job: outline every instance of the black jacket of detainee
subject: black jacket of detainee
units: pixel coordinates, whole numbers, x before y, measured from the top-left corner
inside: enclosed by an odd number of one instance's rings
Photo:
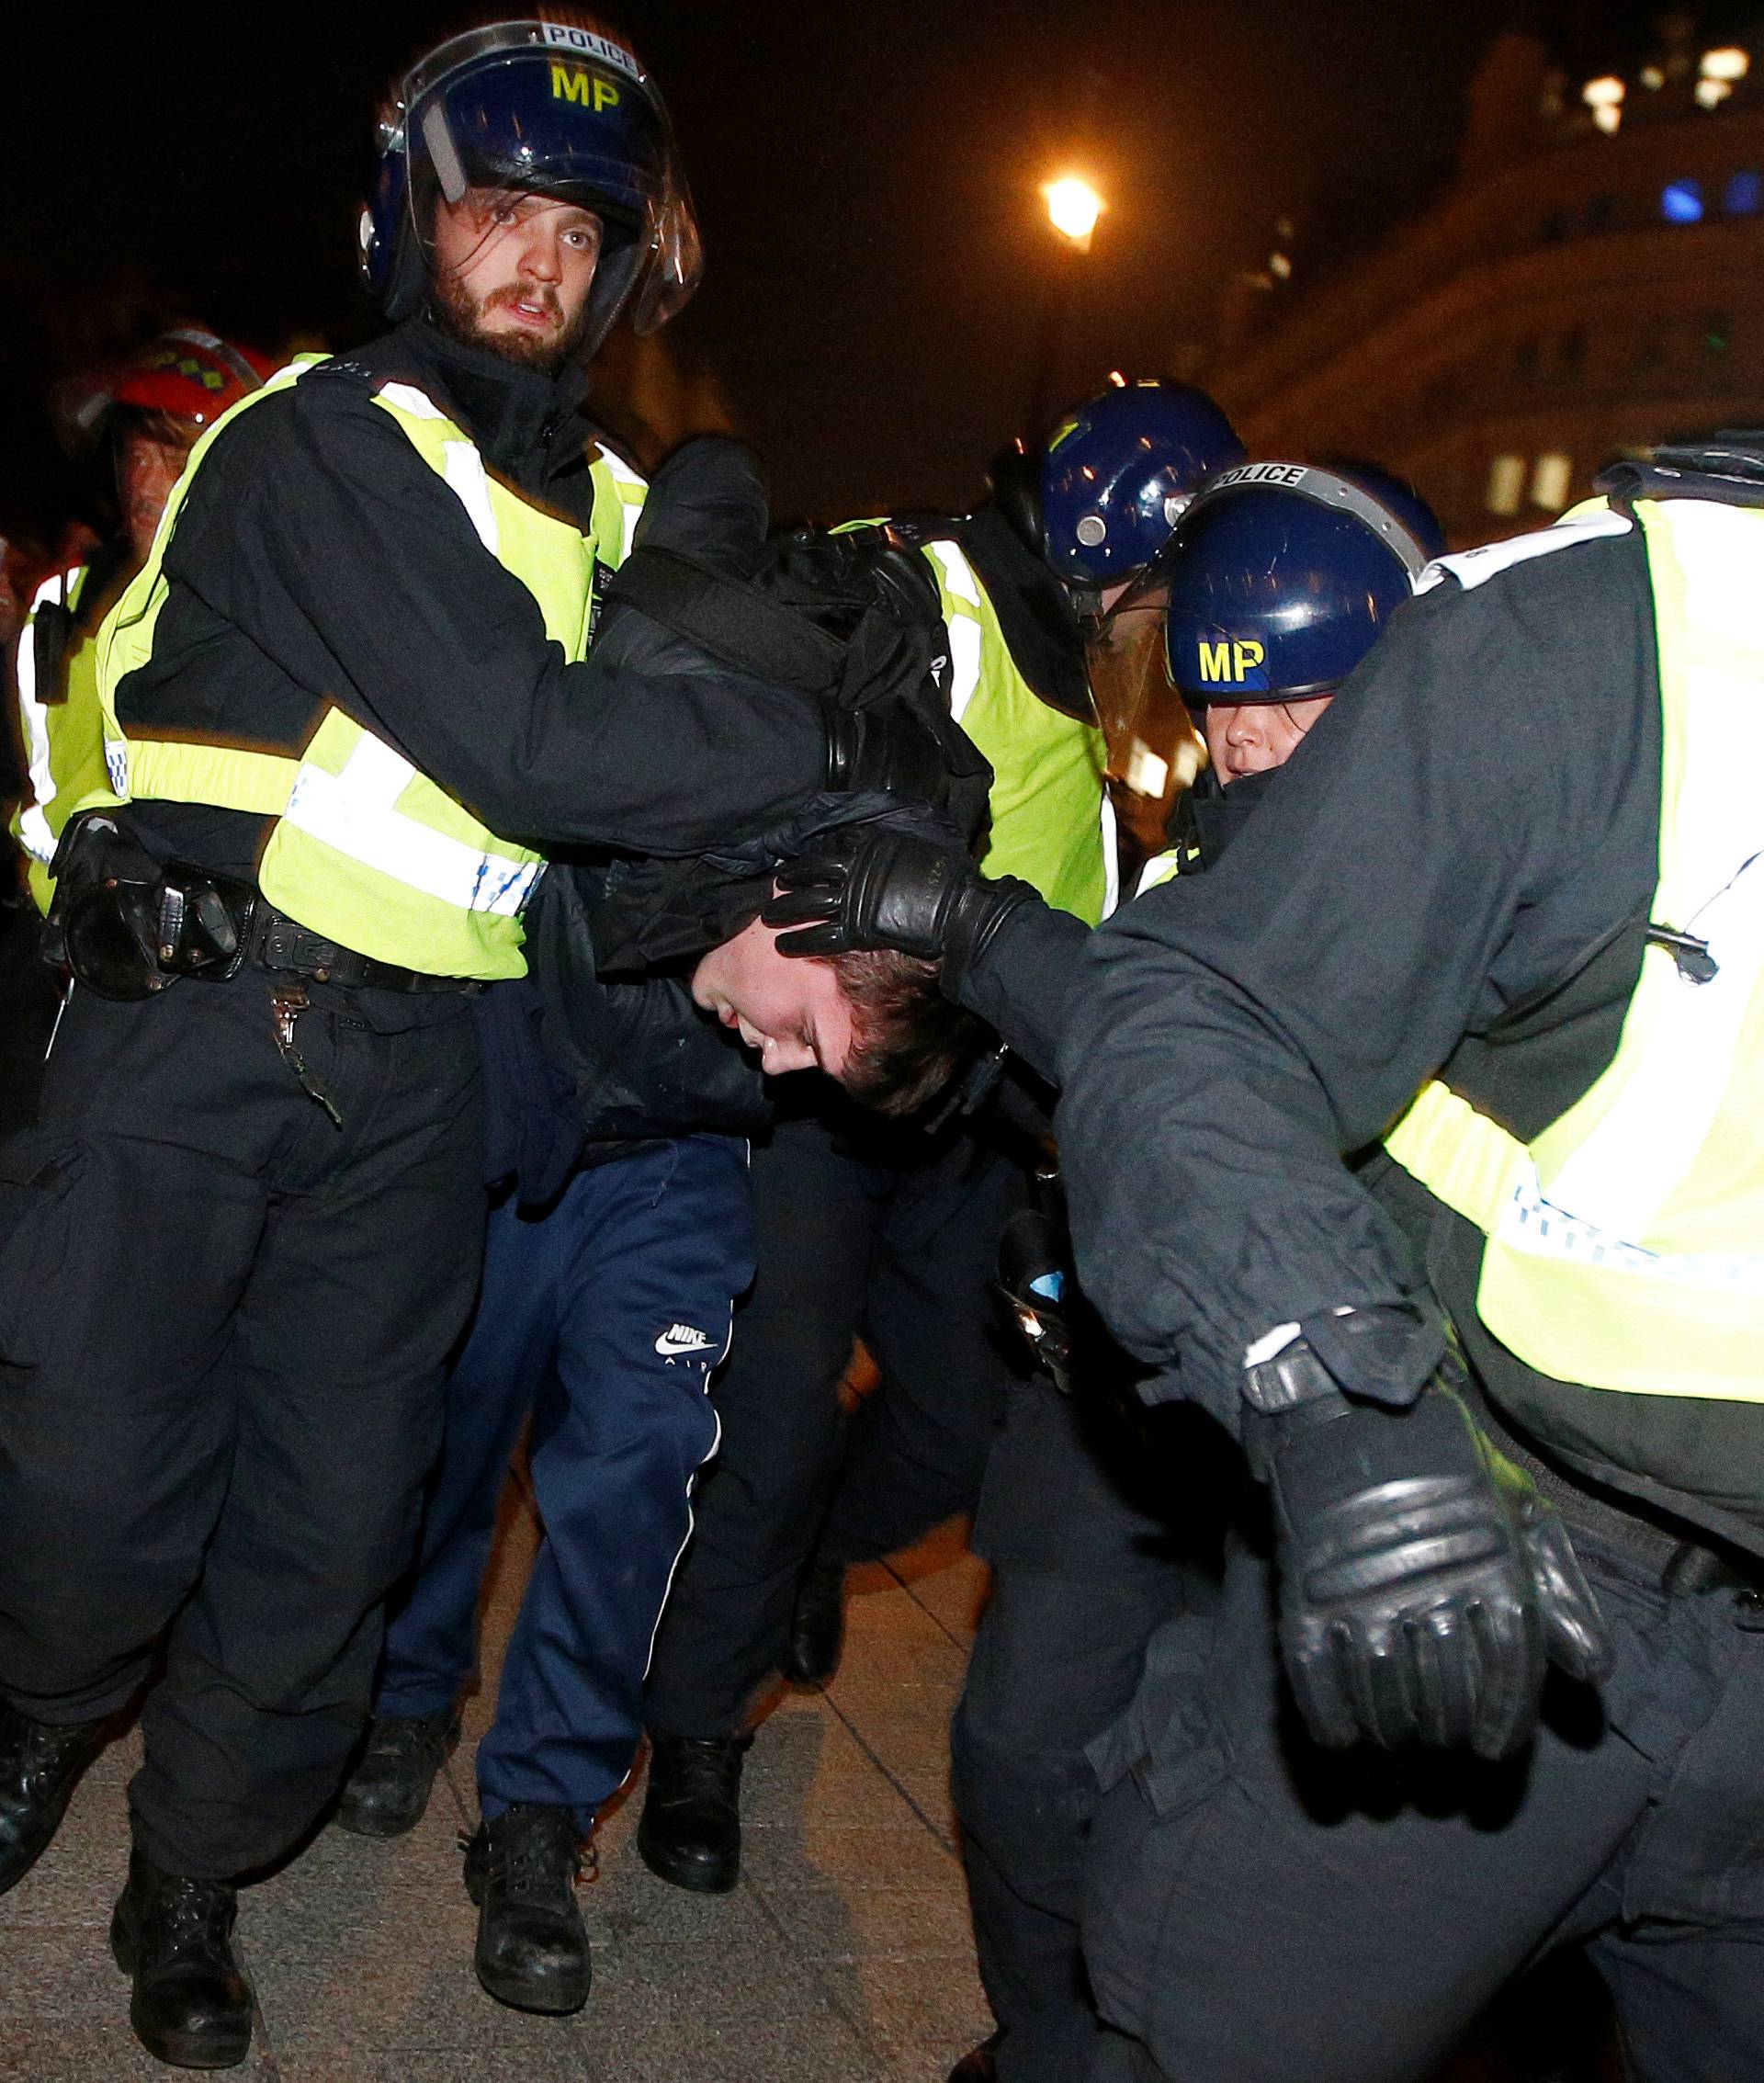
[[[1612,1058],[1639,968],[1657,873],[1662,728],[1653,604],[1640,528],[1526,557],[1464,590],[1451,581],[1407,606],[1280,773],[1216,870],[1150,891],[1098,931],[1083,952],[1061,1049],[1060,1143],[1082,1283],[1124,1341],[1160,1371],[1146,1393],[1193,1397],[1235,1430],[1246,1346],[1281,1324],[1317,1324],[1340,1307],[1406,1309],[1418,1328],[1379,1378],[1349,1385],[1388,1402],[1407,1401],[1440,1358],[1437,1296],[1462,1332],[1490,1398],[1514,1433],[1583,1477],[1764,1552],[1764,1405],[1597,1391],[1539,1375],[1494,1341],[1475,1313],[1483,1239],[1381,1154],[1365,1155],[1434,1075],[1525,1141],[1578,1100]]]

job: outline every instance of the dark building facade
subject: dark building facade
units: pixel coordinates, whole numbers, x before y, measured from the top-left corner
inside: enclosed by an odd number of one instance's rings
[[[1259,455],[1375,459],[1408,475],[1436,506],[1456,547],[1540,526],[1584,493],[1603,462],[1676,434],[1764,422],[1764,52],[1702,43],[1689,17],[1671,19],[1660,48],[1624,74],[1566,80],[1539,39],[1498,36],[1474,82],[1457,181],[1435,208],[1334,280],[1297,298],[1304,268],[1283,282],[1284,260],[1234,285],[1209,380]]]

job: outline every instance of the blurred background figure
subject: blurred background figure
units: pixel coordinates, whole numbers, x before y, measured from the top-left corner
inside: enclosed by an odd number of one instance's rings
[[[93,478],[98,515],[110,523],[103,536],[70,523],[51,575],[37,581],[24,596],[13,675],[17,785],[6,788],[11,859],[5,867],[10,900],[0,912],[0,1135],[34,1118],[41,1061],[63,982],[39,957],[37,925],[53,893],[50,865],[72,805],[104,778],[103,731],[97,695],[96,634],[106,613],[146,558],[167,500],[201,431],[271,373],[267,357],[194,324],[163,332],[131,357],[82,372],[60,384],[51,401],[51,415],[63,450]],[[8,553],[3,611],[20,569]]]

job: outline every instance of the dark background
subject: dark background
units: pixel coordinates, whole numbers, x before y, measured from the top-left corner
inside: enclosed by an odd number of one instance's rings
[[[978,493],[986,458],[1027,419],[1041,313],[1063,256],[1043,216],[1038,183],[1069,165],[1090,174],[1110,200],[1074,300],[1054,390],[1077,398],[1115,366],[1133,375],[1175,371],[1209,337],[1221,283],[1265,256],[1277,216],[1296,219],[1298,281],[1321,277],[1426,199],[1450,174],[1470,71],[1502,22],[1532,17],[1560,44],[1574,78],[1615,62],[1656,11],[1625,0],[1550,0],[1532,10],[1455,0],[1092,0],[1084,6],[1037,0],[629,0],[608,10],[657,74],[673,112],[706,235],[707,276],[671,338],[719,377],[741,428],[766,455],[781,512],[830,516],[912,504],[966,504]],[[147,1],[103,19],[42,7],[5,38],[0,152],[6,235],[0,260],[0,533],[77,497],[42,417],[43,392],[55,375],[187,315],[277,350],[297,335],[345,345],[375,323],[354,282],[354,231],[377,95],[412,51],[458,21],[457,10],[401,0],[160,7]]]

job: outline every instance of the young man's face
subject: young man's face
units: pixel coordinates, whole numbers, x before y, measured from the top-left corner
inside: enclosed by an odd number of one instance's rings
[[[1211,763],[1221,785],[1282,765],[1328,708],[1331,696],[1270,703],[1232,705],[1208,704],[1204,712],[1204,731]]]
[[[579,344],[584,332],[586,306],[599,261],[604,229],[598,217],[579,205],[539,195],[514,195],[503,190],[469,189],[457,205],[440,201],[435,213],[435,293],[452,329],[458,335],[526,366],[548,369],[558,368]]]
[[[756,919],[740,934],[704,955],[693,973],[691,987],[695,1002],[740,1032],[744,1042],[760,1052],[763,1070],[773,1075],[817,1067],[837,1080],[844,1070],[853,1041],[852,1015],[831,963],[823,959],[785,956],[776,949],[777,932]]]

